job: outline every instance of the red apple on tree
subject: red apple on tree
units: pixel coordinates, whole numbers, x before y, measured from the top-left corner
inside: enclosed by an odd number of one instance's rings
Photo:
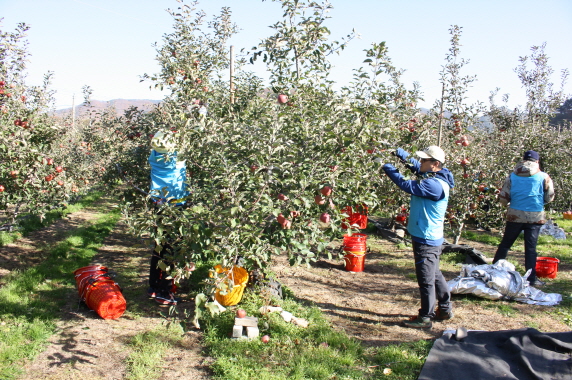
[[[329,223],[331,219],[330,215],[327,213],[322,213],[319,218],[321,222],[325,223]]]
[[[301,215],[302,214],[298,211],[294,210],[290,212],[291,217],[294,218],[295,218]]]
[[[321,205],[325,204],[325,199],[320,196],[321,195],[316,195],[314,199],[314,200],[317,205]]]
[[[11,170],[13,171],[9,171],[11,172],[9,173],[12,178],[16,178],[18,175],[18,171],[14,170]]]
[[[284,94],[279,94],[277,98],[278,102],[278,103],[282,104],[286,104],[288,101],[288,96]]]
[[[57,173],[61,173],[63,171],[63,167],[59,166],[57,166],[56,165],[55,170]]]
[[[279,214],[276,219],[279,224],[285,224],[283,223],[287,220],[286,219],[283,214]]]
[[[331,187],[326,185],[320,191],[322,195],[326,196],[330,196],[332,192],[333,191]]]
[[[462,159],[460,163],[462,166],[466,166],[470,164],[470,161],[468,159],[464,158],[465,159]]]
[[[57,181],[57,183],[59,186],[63,186],[64,184],[64,182],[60,180],[61,181]]]
[[[287,219],[282,224],[282,229],[290,229],[291,227],[291,221]]]
[[[267,335],[265,335],[261,337],[261,342],[266,344],[267,343],[270,341],[270,337]]]
[[[46,165],[53,165],[54,162],[52,158],[48,158],[47,160],[46,158]]]
[[[45,178],[46,181],[48,182],[52,180],[53,180],[54,176],[53,178],[53,175],[49,174],[51,175],[47,175]]]
[[[279,195],[278,193],[277,199],[284,201],[287,201],[289,198],[285,195],[281,193]]]
[[[0,192],[4,192],[5,191],[5,187],[2,185],[0,185]]]

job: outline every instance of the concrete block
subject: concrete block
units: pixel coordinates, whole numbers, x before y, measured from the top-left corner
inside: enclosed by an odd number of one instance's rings
[[[234,338],[238,338],[242,337],[244,328],[243,326],[239,326],[235,325],[233,328],[233,333],[232,337]]]
[[[259,331],[258,327],[248,326],[247,328],[246,326],[247,337],[250,338],[255,338],[259,336]]]

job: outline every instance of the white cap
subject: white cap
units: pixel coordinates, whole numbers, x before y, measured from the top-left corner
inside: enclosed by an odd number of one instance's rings
[[[151,147],[159,153],[164,153],[175,150],[176,146],[175,139],[172,133],[168,132],[158,131],[154,136],[151,142]]]
[[[417,151],[415,154],[421,158],[430,159],[434,159],[442,163],[443,165],[445,162],[445,154],[443,150],[439,147],[437,146],[430,146],[421,151]]]

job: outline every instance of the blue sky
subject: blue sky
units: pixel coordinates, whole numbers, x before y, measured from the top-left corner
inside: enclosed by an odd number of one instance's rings
[[[531,46],[547,43],[546,52],[555,71],[553,82],[559,86],[561,69],[572,69],[572,52],[570,40],[572,33],[572,0],[331,0],[334,8],[327,24],[335,40],[347,35],[354,27],[361,36],[361,40],[354,40],[342,55],[334,58],[333,79],[342,85],[351,79],[352,69],[359,67],[364,58],[363,51],[374,42],[386,41],[393,64],[407,71],[402,79],[410,86],[415,81],[420,84],[426,100],[421,106],[431,106],[440,94],[439,74],[449,47],[449,27],[454,24],[463,27],[461,57],[471,60],[462,74],[477,76],[477,81],[469,92],[470,100],[488,102],[489,92],[499,86],[501,94],[510,93],[510,106],[522,105],[525,101],[524,92],[514,71],[520,56],[529,55]],[[32,26],[28,36],[30,56],[28,67],[28,84],[41,84],[43,75],[50,70],[54,72],[53,88],[56,92],[56,108],[70,107],[75,93],[76,104],[82,101],[81,86],[88,85],[94,90],[92,98],[97,100],[126,99],[161,99],[163,94],[149,89],[149,83],[139,83],[139,75],[158,72],[153,44],[161,41],[162,35],[172,30],[172,19],[165,10],[180,5],[174,0],[0,0],[1,31],[10,31],[21,21]],[[224,6],[232,8],[234,20],[242,30],[232,41],[236,49],[252,47],[262,38],[272,33],[268,26],[281,18],[280,4],[268,0],[204,0],[197,6],[213,16]],[[572,84],[568,83],[564,92],[572,95]],[[262,65],[255,65],[254,71],[263,71]]]

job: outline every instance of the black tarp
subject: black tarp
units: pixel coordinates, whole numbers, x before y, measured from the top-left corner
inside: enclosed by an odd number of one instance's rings
[[[463,339],[457,340],[455,333],[447,332],[435,342],[417,380],[481,380],[485,379],[544,380],[572,380],[572,332],[548,333],[543,333],[531,328],[526,329],[495,331],[468,331]]]

